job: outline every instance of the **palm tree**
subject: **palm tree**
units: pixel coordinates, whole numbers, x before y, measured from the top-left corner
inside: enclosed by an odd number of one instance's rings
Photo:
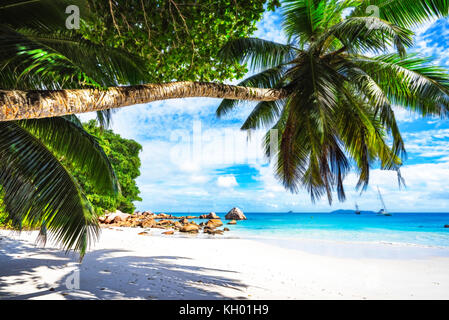
[[[395,104],[426,115],[444,116],[449,98],[448,77],[444,69],[433,66],[431,59],[406,54],[406,49],[411,46],[413,33],[409,29],[431,19],[449,15],[449,1],[443,0],[285,0],[283,5],[284,30],[289,39],[289,44],[280,44],[259,39],[238,39],[230,42],[222,51],[224,60],[228,59],[249,62],[254,71],[261,71],[236,86],[221,85],[214,83],[182,82],[144,85],[136,80],[122,82],[127,77],[109,77],[114,86],[107,85],[108,89],[92,87],[54,88],[43,86],[39,90],[11,87],[0,91],[0,120],[29,119],[94,111],[163,99],[199,96],[226,98],[216,112],[220,117],[237,105],[240,99],[260,101],[242,127],[246,130],[271,125],[281,133],[276,174],[288,189],[295,192],[303,185],[315,200],[325,194],[332,200],[332,190],[337,189],[340,201],[345,199],[343,180],[353,165],[359,173],[358,187],[367,188],[370,168],[379,160],[382,169],[399,170],[405,155],[404,145],[391,106]],[[366,15],[378,6],[380,17]],[[40,58],[32,55],[30,65],[41,63]],[[397,54],[387,53],[390,48],[396,48]],[[83,78],[84,74],[77,72],[77,78]],[[393,141],[390,147],[387,142],[390,137]],[[345,16],[348,10],[352,10],[349,16]]]
[[[277,156],[276,175],[286,188],[297,193],[301,187],[306,188],[313,201],[327,194],[328,202],[332,203],[332,193],[336,190],[340,201],[345,201],[344,179],[353,167],[358,175],[357,188],[366,189],[369,181],[370,169],[376,165],[385,170],[396,170],[401,185],[400,168],[406,153],[403,141],[391,106],[396,105],[424,115],[446,116],[449,104],[449,76],[446,70],[433,65],[432,59],[406,53],[406,49],[413,45],[413,33],[410,29],[425,21],[448,14],[449,1],[420,1],[390,0],[386,1],[328,0],[285,0],[282,6],[283,29],[288,39],[289,44],[281,44],[254,38],[237,39],[227,44],[222,51],[224,60],[248,62],[256,74],[241,82],[241,86],[278,89],[287,92],[287,97],[276,101],[263,101],[257,104],[243,125],[242,130],[250,130],[268,126],[279,131],[280,136],[277,155],[270,154],[269,134],[265,140],[267,156]],[[223,100],[217,111],[217,116],[223,116],[239,103],[235,100]],[[378,12],[379,16],[366,16],[367,12]]]
[[[86,132],[75,115],[57,117],[0,122],[0,182],[2,209],[6,221],[11,222],[13,227],[20,230],[24,226],[41,229],[39,240],[46,241],[47,234],[65,248],[77,250],[83,256],[89,244],[99,235],[97,216],[78,183],[61,161],[80,168],[87,173],[87,177],[100,193],[117,195],[119,188],[115,174],[107,157],[95,138]],[[0,95],[19,89],[28,91],[26,99],[32,100],[34,90],[63,90],[67,88],[93,88],[100,90],[126,81],[138,83],[143,73],[137,66],[139,59],[117,49],[113,49],[89,42],[74,31],[65,30],[64,9],[69,3],[82,5],[84,1],[46,0],[37,1],[11,0],[0,5]],[[101,123],[106,125],[111,113],[107,111],[97,114]],[[5,112],[10,113],[14,97],[9,96],[9,103]]]
[[[378,52],[385,49],[390,45],[396,45],[400,53],[410,44],[412,32],[404,28],[415,27],[426,21],[448,15],[449,5],[448,0],[331,0],[327,1],[311,0],[299,0],[297,1],[284,1],[285,30],[292,41],[297,43],[292,48],[308,49],[312,41],[319,45],[317,36],[326,37],[325,30],[329,32],[329,36],[338,40],[326,44],[320,49],[330,51],[340,45],[339,49],[333,50],[335,56],[353,53],[356,46],[359,53],[370,51]],[[123,82],[117,81],[115,87],[107,86],[110,90],[71,90],[76,88],[55,91],[48,88],[31,92],[24,90],[0,90],[0,121],[56,116],[109,109],[166,99],[189,97],[212,97],[239,100],[270,101],[284,99],[288,93],[281,88],[272,88],[268,77],[266,83],[255,83],[255,87],[247,88],[252,85],[250,80],[242,82],[242,86],[226,86],[215,83],[183,82],[143,85],[138,81]],[[280,53],[285,57],[284,46],[266,41],[258,41],[259,46],[250,50],[266,50],[265,55],[272,53],[272,57],[268,60],[252,61],[254,69],[264,69],[264,63],[271,72],[276,72],[267,66],[275,65]],[[242,53],[242,61],[251,62],[252,55],[247,51],[248,56]],[[377,11],[372,8],[378,8],[380,18],[365,16]],[[348,46],[344,45],[352,35],[357,42]],[[348,9],[353,9],[352,14],[343,20],[343,13]],[[78,106],[80,101],[86,102],[84,107]],[[141,72],[136,79],[145,79]],[[58,102],[69,102],[59,106]],[[132,98],[126,96],[132,91]],[[70,77],[70,71],[64,75]],[[50,0],[39,0],[44,3]],[[251,45],[257,45],[254,40]],[[387,38],[382,39],[381,34]],[[248,49],[252,46],[248,43]]]

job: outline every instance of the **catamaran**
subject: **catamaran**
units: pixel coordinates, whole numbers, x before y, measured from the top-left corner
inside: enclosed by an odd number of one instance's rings
[[[360,215],[361,213],[361,212],[357,203],[356,202],[355,207],[356,207],[355,214]]]
[[[387,216],[391,216],[390,212],[389,214],[388,212],[385,205],[384,201],[380,192],[379,188],[377,186],[378,191],[378,195],[381,202],[382,206],[381,210],[378,213],[378,215]]]

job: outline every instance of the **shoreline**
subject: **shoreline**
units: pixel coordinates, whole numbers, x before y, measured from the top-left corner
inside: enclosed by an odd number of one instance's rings
[[[175,232],[173,235],[164,235],[162,232],[172,230],[169,228],[165,229],[159,228],[126,227],[116,226],[111,226],[103,225],[100,230],[106,230],[108,229],[121,231],[131,229],[142,232],[155,231],[157,230],[161,232],[152,234],[152,236],[183,238],[214,239],[214,238],[231,239],[244,239],[258,241],[275,241],[279,240],[292,241],[308,241],[328,243],[336,243],[352,245],[382,245],[396,247],[406,247],[424,249],[434,249],[449,250],[449,246],[431,245],[407,242],[392,241],[360,240],[346,240],[342,239],[318,238],[295,236],[291,234],[287,235],[269,235],[252,233],[240,230],[233,230],[217,235],[213,235],[201,233],[192,234],[188,233]],[[23,231],[8,228],[0,227],[0,232],[11,232],[11,234],[18,234],[38,231],[37,229],[31,230],[24,229]]]
[[[156,237],[186,238],[209,239],[238,239],[249,240],[277,245],[283,248],[289,248],[296,250],[296,249],[276,243],[277,242],[315,243],[326,245],[359,246],[382,246],[400,249],[400,248],[404,248],[424,250],[427,249],[444,251],[444,257],[449,255],[449,246],[428,245],[404,242],[378,241],[354,240],[353,241],[338,239],[320,239],[289,235],[257,234],[244,231],[242,229],[229,231],[218,235],[213,235],[202,233],[193,234],[177,232],[171,235],[164,235],[163,233],[164,229],[156,228],[136,228],[130,227],[106,226],[101,229],[109,229],[122,231],[129,229],[133,229],[137,232],[149,232],[151,236]]]
[[[111,230],[119,232],[128,232],[137,234],[146,233],[139,236],[147,236],[165,238],[209,240],[247,240],[270,245],[285,249],[304,251],[313,254],[322,254],[333,257],[347,257],[349,254],[342,254],[342,248],[354,258],[369,258],[410,259],[426,257],[449,257],[449,246],[441,246],[402,242],[380,241],[350,240],[322,238],[322,239],[302,237],[300,236],[272,234],[258,234],[240,229],[228,231],[220,234],[210,234],[201,232],[197,233],[180,232],[169,228],[159,228],[129,227],[103,224],[100,229],[102,233],[105,230]],[[0,228],[0,236],[5,236],[7,232],[11,236],[20,238],[21,234],[27,234],[36,233],[38,230],[23,230],[22,232],[12,229]],[[163,232],[174,230],[174,233],[168,235]],[[400,252],[405,249],[408,252]],[[320,250],[325,247],[327,250]]]
[[[420,259],[424,257],[449,257],[449,246],[426,245],[413,243],[382,241],[347,240],[322,238],[322,239],[302,237],[290,235],[257,234],[240,229],[227,231],[221,234],[195,233],[181,232],[174,230],[174,233],[168,235],[163,233],[174,229],[166,228],[154,228],[132,227],[109,225],[101,225],[100,231],[111,230],[119,232],[126,232],[142,236],[148,236],[165,239],[167,238],[209,240],[247,240],[270,245],[284,249],[296,250],[321,255],[319,254],[335,257],[369,258],[396,259]],[[6,236],[6,233],[15,238],[25,234],[37,233],[37,230],[23,230],[22,232],[12,229],[0,228],[0,236]],[[54,244],[52,247],[57,248]]]
[[[317,251],[313,253],[302,248],[290,249],[250,239],[201,238],[196,236],[180,237],[152,235],[138,235],[140,228],[123,228],[123,231],[103,229],[99,242],[88,251],[80,266],[74,253],[65,256],[64,252],[49,245],[45,248],[35,247],[34,242],[36,231],[13,235],[10,231],[0,230],[0,299],[228,299],[449,299],[449,257],[425,257],[400,259],[328,255],[330,246],[315,247]],[[66,282],[78,267],[80,272],[80,290],[67,290]]]

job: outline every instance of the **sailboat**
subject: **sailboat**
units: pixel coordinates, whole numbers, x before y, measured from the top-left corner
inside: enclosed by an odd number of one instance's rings
[[[357,203],[355,203],[356,211],[355,209],[355,214],[360,215],[361,213],[361,212]]]
[[[380,192],[379,188],[377,186],[378,191],[378,195],[381,202],[382,206],[381,210],[378,213],[378,215],[385,216],[391,216],[390,212],[389,214],[388,212],[385,205],[384,201]]]

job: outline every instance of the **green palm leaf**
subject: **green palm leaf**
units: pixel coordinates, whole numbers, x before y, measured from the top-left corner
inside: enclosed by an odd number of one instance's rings
[[[15,122],[0,123],[0,164],[1,168],[0,183],[4,195],[3,200],[6,210],[8,220],[12,221],[14,226],[20,229],[23,222],[32,227],[42,226],[43,221],[52,239],[60,243],[66,250],[73,249],[79,251],[82,257],[85,253],[88,246],[98,235],[99,229],[96,215],[74,179],[47,148],[35,137]]]
[[[363,16],[375,13],[371,11],[377,8],[381,18],[401,26],[408,28],[416,27],[423,23],[430,21],[436,18],[446,17],[449,13],[449,1],[445,0],[364,0],[360,0],[356,10],[353,12],[353,16]]]
[[[140,59],[123,50],[93,43],[84,39],[70,30],[43,34],[39,31],[28,29],[7,30],[0,33],[0,66],[14,68],[16,74],[21,74],[13,83],[0,83],[3,88],[10,86],[17,88],[24,87],[31,84],[35,87],[42,88],[54,87],[59,88],[65,88],[69,83],[71,88],[92,86],[105,87],[121,84],[139,84],[143,82],[146,76],[142,68],[138,67]]]
[[[37,119],[18,121],[17,124],[29,132],[47,146],[55,153],[62,156],[68,161],[78,168],[86,172],[88,178],[95,186],[98,192],[109,193],[114,194],[118,192],[119,188],[115,174],[107,157],[95,138],[86,132],[80,124],[71,119],[75,117],[66,118],[62,117],[54,117],[52,118]]]
[[[301,47],[314,40],[325,30],[336,23],[341,21],[341,17],[343,10],[359,4],[358,1],[348,0],[341,1],[335,0],[324,0],[320,1],[310,0],[287,0],[282,2],[283,29],[290,40],[294,40],[301,44]]]
[[[258,129],[262,127],[266,127],[272,124],[279,116],[282,110],[284,102],[280,100],[276,101],[263,101],[257,104],[241,128],[243,130]]]
[[[405,55],[405,48],[412,46],[413,42],[411,37],[413,33],[406,29],[402,28],[376,17],[352,17],[338,23],[328,29],[328,31],[324,32],[312,46],[313,48],[317,47],[322,50],[323,45],[329,42],[329,37],[336,37],[346,49],[351,52],[364,52],[368,51],[375,52],[379,52],[387,50],[391,46],[395,46],[401,55]]]
[[[391,102],[418,112],[423,115],[427,115],[446,116],[449,105],[449,75],[445,69],[431,64],[431,59],[419,57],[415,54],[402,58],[393,54],[389,54],[373,58],[356,56],[352,58],[364,71],[372,77],[389,98]]]
[[[273,68],[268,69],[249,77],[237,84],[240,86],[244,86],[264,88],[278,88],[282,87],[282,82],[284,75],[285,70],[285,66],[281,65]],[[224,99],[220,104],[216,112],[217,117],[221,117],[225,115],[239,104],[241,102],[238,100]]]
[[[237,61],[241,63],[249,63],[251,67],[251,70],[256,72],[270,68],[275,68],[290,60],[294,57],[296,49],[292,46],[278,43],[271,41],[255,38],[240,38],[229,42],[220,50],[220,57],[225,61],[233,62]]]

